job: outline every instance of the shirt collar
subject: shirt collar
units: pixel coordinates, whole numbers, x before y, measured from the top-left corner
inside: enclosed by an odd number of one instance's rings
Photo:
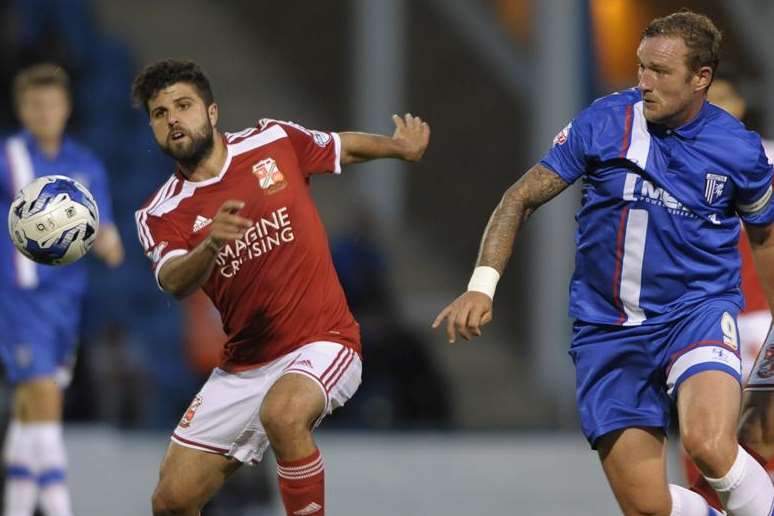
[[[710,103],[705,100],[700,110],[694,118],[681,126],[674,128],[666,128],[665,126],[658,124],[650,124],[653,132],[660,135],[671,135],[673,134],[687,139],[695,138],[703,128],[706,123],[710,109]]]

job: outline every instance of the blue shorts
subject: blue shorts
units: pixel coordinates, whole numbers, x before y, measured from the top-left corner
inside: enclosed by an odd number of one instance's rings
[[[22,290],[14,292],[13,299],[0,300],[0,324],[4,328],[0,335],[0,355],[8,381],[14,385],[42,377],[53,377],[74,358],[81,313],[81,297],[61,293],[55,294]]]
[[[702,304],[688,316],[662,324],[634,326],[613,326],[576,321],[573,328],[573,342],[569,352],[576,366],[577,404],[583,433],[594,449],[601,436],[613,431],[631,427],[656,427],[668,430],[673,404],[682,382],[694,374],[709,370],[724,371],[741,382],[741,365],[736,317],[739,307],[723,299]]]

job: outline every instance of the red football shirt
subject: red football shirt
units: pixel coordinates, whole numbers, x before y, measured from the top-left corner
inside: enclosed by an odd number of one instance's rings
[[[139,238],[146,254],[152,260],[157,282],[159,269],[171,258],[185,254],[201,242],[208,234],[208,226],[220,206],[227,200],[242,200],[246,205],[238,214],[255,222],[242,239],[229,242],[219,253],[214,270],[202,287],[220,313],[228,340],[224,346],[221,367],[230,371],[244,370],[272,360],[313,341],[334,341],[360,352],[359,328],[350,311],[333,265],[326,233],[310,194],[309,179],[312,174],[327,172],[340,173],[340,140],[338,134],[308,130],[293,123],[264,119],[255,127],[236,133],[226,133],[227,159],[218,177],[196,182],[189,181],[177,170],[136,214]]]

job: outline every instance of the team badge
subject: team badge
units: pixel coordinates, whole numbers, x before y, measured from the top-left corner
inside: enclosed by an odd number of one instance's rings
[[[258,179],[260,188],[268,194],[272,194],[283,189],[287,186],[287,181],[284,175],[279,169],[276,162],[273,158],[267,158],[256,163],[253,167],[252,172]]]
[[[198,409],[202,403],[202,398],[198,393],[195,397],[179,423],[179,427],[184,428],[188,428]]]
[[[570,122],[554,137],[553,141],[553,145],[562,145],[567,141],[568,137],[572,124],[572,122]]]
[[[716,200],[722,196],[728,177],[726,176],[713,173],[707,173],[705,180],[705,190],[704,195],[707,203],[711,205]]]

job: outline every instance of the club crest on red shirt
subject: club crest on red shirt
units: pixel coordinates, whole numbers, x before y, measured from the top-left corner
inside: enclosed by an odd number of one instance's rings
[[[202,403],[202,397],[197,394],[193,400],[191,404],[183,416],[179,424],[180,428],[188,428],[190,425],[192,420],[195,415],[197,410]]]
[[[272,194],[283,189],[287,186],[287,181],[284,175],[279,169],[276,162],[273,158],[266,158],[253,165],[252,173],[258,178],[260,188],[268,194]]]

